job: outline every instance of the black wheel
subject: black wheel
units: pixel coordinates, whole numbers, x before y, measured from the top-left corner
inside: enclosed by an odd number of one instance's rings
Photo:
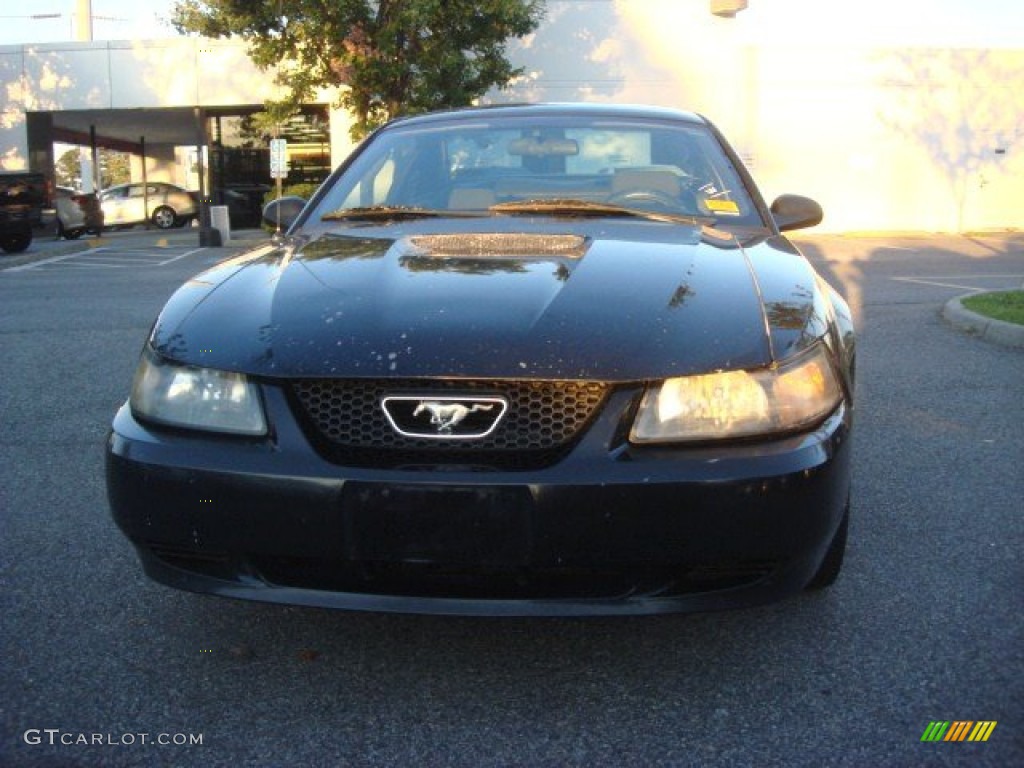
[[[161,229],[168,229],[174,226],[177,220],[174,210],[167,206],[160,206],[152,213],[152,221],[154,225]]]
[[[818,570],[807,585],[806,590],[819,590],[831,586],[836,580],[841,570],[844,558],[847,540],[850,511],[849,499],[842,520],[835,534],[827,552]]]
[[[19,253],[25,251],[31,243],[32,239],[32,233],[30,229],[6,233],[0,236],[0,249],[7,253]]]
[[[84,229],[62,229],[62,234],[64,238],[70,240],[74,240],[80,238],[84,232]]]

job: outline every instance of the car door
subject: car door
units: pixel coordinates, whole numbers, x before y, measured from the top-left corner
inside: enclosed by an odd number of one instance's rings
[[[143,222],[148,218],[146,208],[146,186],[142,184],[133,184],[128,186],[128,191],[124,203],[124,219],[126,223],[136,223]],[[151,207],[153,203],[151,198],[149,203]],[[151,184],[150,190],[154,189]]]
[[[125,221],[125,213],[124,209],[127,192],[127,187],[116,187],[103,191],[100,195],[101,206],[104,213],[105,222],[108,226],[119,225]]]

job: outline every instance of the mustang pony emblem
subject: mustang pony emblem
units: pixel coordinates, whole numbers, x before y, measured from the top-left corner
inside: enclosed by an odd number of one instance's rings
[[[478,403],[468,407],[460,403],[443,403],[432,401],[426,401],[419,404],[413,412],[413,417],[418,417],[425,411],[430,414],[430,423],[437,427],[438,432],[447,433],[454,427],[465,419],[469,414],[480,411],[490,411],[494,408],[494,403],[485,405]]]
[[[487,437],[495,430],[504,416],[509,404],[506,398],[496,395],[475,395],[444,397],[436,395],[414,395],[389,395],[382,398],[381,403],[383,412],[393,430],[404,437],[433,440],[475,440]]]

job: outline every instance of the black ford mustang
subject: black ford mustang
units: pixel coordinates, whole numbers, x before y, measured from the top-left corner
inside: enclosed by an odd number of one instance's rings
[[[536,105],[464,110],[399,120],[374,133],[295,216],[281,203],[288,235],[197,276],[176,292],[157,319],[144,350],[128,401],[115,417],[107,446],[107,482],[113,517],[137,549],[147,574],[170,586],[240,598],[356,609],[462,614],[626,614],[750,605],[833,583],[841,566],[848,522],[854,347],[849,308],[779,231],[817,224],[822,210],[811,200],[786,194],[768,208],[723,136],[701,116],[653,108]]]

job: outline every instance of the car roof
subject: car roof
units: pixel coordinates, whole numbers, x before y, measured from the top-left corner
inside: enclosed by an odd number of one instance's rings
[[[387,125],[415,125],[456,120],[467,120],[493,117],[498,115],[513,117],[567,116],[634,118],[681,121],[703,125],[709,122],[697,113],[665,107],[599,103],[519,103],[477,106],[431,112],[422,114],[397,118]]]

